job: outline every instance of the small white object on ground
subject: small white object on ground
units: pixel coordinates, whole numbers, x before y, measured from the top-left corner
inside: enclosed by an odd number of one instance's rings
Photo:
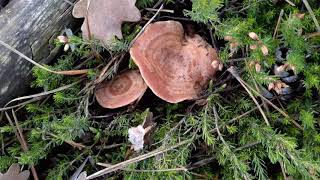
[[[143,149],[144,141],[144,136],[147,132],[148,131],[141,126],[143,125],[140,125],[136,127],[131,127],[128,131],[129,136],[129,140],[132,144],[132,146],[135,151],[139,151]]]

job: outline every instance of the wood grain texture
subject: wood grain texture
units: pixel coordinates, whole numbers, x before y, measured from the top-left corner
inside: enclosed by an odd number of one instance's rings
[[[57,36],[65,27],[72,28],[77,24],[71,13],[73,6],[62,0],[10,0],[8,4],[0,12],[0,40],[1,40],[15,48],[27,56],[39,62],[44,60],[52,54],[49,47],[48,42]],[[30,80],[30,72],[32,65],[4,47],[0,45],[0,107],[13,98],[21,95],[25,93],[29,86]],[[76,0],[70,0],[68,1],[74,3]]]

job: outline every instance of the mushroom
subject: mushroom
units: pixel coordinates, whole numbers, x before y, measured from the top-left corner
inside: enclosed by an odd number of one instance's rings
[[[139,9],[135,6],[136,0],[79,0],[75,5],[72,13],[74,17],[79,18],[86,18],[81,28],[84,38],[87,39],[90,33],[95,38],[102,41],[107,44],[111,41],[114,35],[121,39],[122,37],[121,26],[122,22],[136,22],[141,19],[141,15]]]
[[[131,57],[140,70],[142,76],[146,83],[156,95],[167,102],[174,103],[197,98],[199,94],[208,83],[211,78],[213,78],[216,72],[221,66],[217,65],[215,61],[218,60],[216,50],[214,49],[198,35],[190,37],[184,35],[184,30],[180,22],[172,21],[161,21],[149,25],[139,38],[135,41],[130,50]]]
[[[102,107],[112,109],[125,106],[135,101],[141,97],[143,95],[147,88],[147,86],[141,76],[138,70],[132,70],[131,71],[127,71],[121,74],[114,79],[113,80],[104,82],[96,89],[95,94],[96,98],[98,102]]]

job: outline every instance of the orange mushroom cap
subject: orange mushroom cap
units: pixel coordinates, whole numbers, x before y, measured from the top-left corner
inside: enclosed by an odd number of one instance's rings
[[[140,71],[134,70],[130,70],[132,71],[127,71],[121,74],[114,79],[113,80],[104,82],[96,89],[95,94],[96,98],[98,102],[102,107],[112,109],[125,106],[135,101],[141,97],[143,95],[147,88],[147,86],[144,81],[139,72]]]
[[[184,36],[184,30],[180,22],[172,21],[161,21],[149,25],[139,38],[135,42],[130,50],[131,57],[139,68],[142,76],[149,87],[157,96],[168,102],[175,103],[196,98],[209,81],[215,74],[219,67],[210,66],[212,62],[218,59],[216,51],[205,41],[198,35],[192,37]]]

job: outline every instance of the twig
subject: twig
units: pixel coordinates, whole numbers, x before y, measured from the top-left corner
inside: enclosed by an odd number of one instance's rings
[[[81,150],[83,149],[86,148],[86,146],[80,143],[77,143],[71,140],[64,140],[64,142],[70,145],[75,148],[79,148],[77,149]],[[55,138],[58,138],[58,136],[54,134],[50,133],[47,132],[47,134]]]
[[[19,107],[22,107],[30,103],[35,102],[41,100],[41,97],[38,97],[31,99],[24,102],[20,103],[16,105],[11,106],[3,108],[0,108],[0,112],[3,111],[9,110],[12,109]],[[1,121],[1,117],[0,119]]]
[[[238,76],[238,80],[237,78],[238,82],[240,79],[241,83],[242,84],[243,84],[248,88],[262,99],[264,100],[270,105],[274,108],[284,116],[290,120],[295,126],[301,130],[303,130],[303,128],[293,119],[291,119],[289,115],[285,112],[275,105],[270,101],[266,98],[251,87],[244,81],[241,79],[239,75],[235,74],[235,75]]]
[[[180,167],[180,168],[162,169],[147,169],[139,170],[124,168],[120,170],[122,170],[132,172],[152,172],[150,173],[155,172],[162,172],[177,171],[188,171],[188,169],[184,167]],[[107,168],[112,166],[112,165],[104,163],[99,163],[99,162],[96,164]]]
[[[174,13],[174,10],[167,9],[164,9],[160,10],[160,12]],[[159,9],[149,8],[145,8],[145,10],[150,11],[152,11],[157,12],[158,10]]]
[[[145,25],[137,35],[131,42],[129,45],[129,49],[131,48],[134,43],[144,31],[147,27],[155,18],[160,12],[163,8],[164,7],[163,3],[158,10],[153,16]]]
[[[290,5],[295,7],[296,5],[290,0],[285,0],[289,5],[290,3]]]
[[[243,84],[245,84],[248,88],[262,99],[264,100],[270,105],[274,108],[284,116],[287,118],[289,118],[289,119],[295,126],[301,130],[303,130],[303,129],[295,120],[291,119],[289,115],[285,112],[275,105],[270,101],[266,98],[256,91],[240,78],[241,79]]]
[[[192,170],[200,167],[210,163],[216,160],[216,159],[215,157],[211,157],[209,158],[203,159],[194,163],[190,164],[192,165],[187,166],[188,171],[189,170]]]
[[[240,151],[247,148],[258,145],[259,144],[261,144],[261,142],[257,141],[255,142],[254,142],[247,144],[244,145],[235,149],[234,152]]]
[[[320,32],[320,26],[318,21],[311,7],[310,6],[309,2],[306,0],[302,0],[308,11],[314,22],[318,32]]]
[[[248,93],[249,95],[257,106],[263,117],[267,125],[270,126],[270,124],[264,112],[261,107],[260,107],[258,102],[250,90],[246,86],[243,82],[239,75],[237,73],[234,67],[232,65],[228,70],[238,81],[245,89]]]
[[[315,32],[313,33],[307,34],[306,37],[308,39],[313,37],[320,36],[320,32]]]
[[[281,169],[283,177],[284,177],[284,180],[287,180],[288,179],[285,172],[284,166],[282,161],[281,160],[280,165]]]
[[[12,100],[7,103],[4,107],[5,108],[2,108],[1,107],[0,112],[2,111],[5,111],[5,109],[8,105],[14,102],[27,99],[35,98],[48,95],[54,93],[62,91],[70,88],[80,83],[83,80],[79,80],[81,81],[78,81],[74,83],[60,87],[56,89],[49,91],[36,94],[20,97]]]
[[[227,122],[223,125],[220,125],[219,128],[222,128],[224,125],[233,123],[234,122],[240,119],[245,116],[246,116],[255,111],[259,108],[257,107],[256,107],[252,109],[232,119]],[[211,132],[216,132],[217,130],[217,128],[215,128],[210,131]],[[263,104],[258,105],[261,107]]]
[[[20,144],[22,149],[24,152],[28,151],[28,147],[23,135],[22,131],[19,126],[17,119],[13,110],[12,109],[12,114],[14,118],[15,124],[16,122],[16,125],[13,123],[8,113],[6,111],[5,113],[10,125],[11,125],[12,128]],[[37,174],[36,170],[32,164],[31,166],[31,171],[35,180],[37,180],[39,179]],[[15,127],[19,128],[18,129],[18,132],[17,129]]]
[[[86,74],[88,71],[88,69],[80,70],[61,71],[55,71],[48,68],[38,63],[25,55],[11,46],[4,42],[0,40],[0,44],[2,45],[11,51],[15,53],[24,59],[38,67],[42,69],[55,74],[68,75],[75,75]]]
[[[220,132],[218,123],[218,119],[219,119],[217,111],[215,106],[213,104],[213,108],[215,123],[215,127],[218,134],[219,138],[223,143],[223,144],[227,145],[227,144],[222,135]]]
[[[173,146],[166,148],[159,148],[153,151],[143,155],[127,160],[111,166],[102,170],[99,171],[87,177],[87,179],[93,179],[104,175],[118,170],[123,168],[131,164],[147,159],[155,156],[166,152],[191,142],[192,140],[193,139],[189,139],[181,142]]]
[[[283,17],[284,11],[285,10],[281,9],[278,19],[277,24],[274,31],[273,38],[274,40],[278,32],[278,28],[279,29],[282,17]]]

